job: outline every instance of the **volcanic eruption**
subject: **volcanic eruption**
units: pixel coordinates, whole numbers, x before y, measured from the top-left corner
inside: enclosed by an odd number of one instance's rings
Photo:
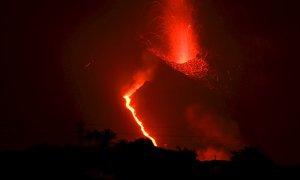
[[[153,45],[148,47],[148,50],[153,53],[174,69],[192,78],[203,78],[206,74],[208,70],[208,65],[205,61],[204,53],[201,49],[198,42],[198,37],[195,28],[195,24],[193,20],[193,9],[188,0],[165,0],[161,6],[162,8],[162,20],[161,24],[163,31],[160,37],[162,37],[161,42],[164,42],[166,48],[159,48],[162,46],[153,44]],[[136,74],[135,82],[131,85],[123,96],[126,101],[126,108],[130,111],[135,122],[139,125],[143,135],[151,140],[156,147],[157,145],[155,139],[147,132],[140,118],[138,118],[135,110],[131,103],[131,97],[138,89],[142,87],[144,83],[147,80],[149,73],[148,69]]]
[[[163,13],[157,25],[161,27],[159,32],[153,34],[156,34],[154,38],[150,37],[148,49],[154,54],[174,69],[190,77],[199,79],[204,77],[208,71],[208,65],[205,59],[207,55],[205,51],[201,47],[199,43],[199,38],[196,23],[194,19],[195,11],[192,6],[189,0],[166,0],[158,6]]]
[[[161,22],[157,25],[162,27],[157,36],[159,40],[148,39],[149,45],[147,48],[154,56],[161,60],[175,70],[178,71],[191,78],[198,79],[204,78],[208,74],[209,67],[206,61],[207,54],[200,45],[199,34],[196,30],[196,24],[194,21],[193,17],[195,13],[189,0],[165,0],[160,6],[162,9],[162,15]],[[238,131],[234,123],[228,119],[224,118],[218,114],[218,112],[202,110],[197,106],[187,107],[187,115],[186,120],[191,123],[195,134],[199,135],[198,143],[199,141],[201,145],[197,147],[198,157],[202,160],[207,160],[215,158],[222,159],[227,159],[229,150],[235,148],[239,142],[234,138],[238,135]],[[139,70],[133,77],[134,82],[130,84],[123,96],[126,101],[125,106],[131,113],[133,119],[138,124],[143,135],[151,140],[156,147],[157,143],[155,139],[151,134],[148,128],[145,127],[142,121],[143,118],[138,116],[131,99],[135,92],[143,86],[145,82],[149,80],[153,73],[153,69],[148,63],[148,67]]]

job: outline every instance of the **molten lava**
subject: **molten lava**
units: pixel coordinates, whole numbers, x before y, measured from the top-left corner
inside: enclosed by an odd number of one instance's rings
[[[126,93],[123,97],[126,101],[126,107],[131,113],[134,119],[138,125],[139,125],[142,132],[144,136],[150,139],[154,145],[155,146],[157,146],[157,144],[154,138],[150,136],[148,132],[145,129],[141,121],[137,116],[136,113],[135,109],[132,107],[130,103],[131,103],[131,98],[130,98],[132,94],[134,94],[136,90],[142,86],[144,84],[140,84],[142,85],[137,86],[129,91],[129,92]]]
[[[166,34],[168,45],[168,50],[169,58],[175,62],[179,64],[185,63],[191,59],[195,58],[199,52],[198,38],[195,32],[194,24],[192,14],[193,10],[191,6],[187,0],[166,0],[165,2],[163,20],[164,29]]]
[[[199,79],[204,77],[208,71],[208,65],[206,61],[206,54],[201,46],[200,47],[198,32],[196,31],[195,12],[191,3],[190,0],[164,0],[162,4],[162,16],[161,21],[159,25],[162,31],[155,38],[149,40],[149,45],[148,50],[163,60],[174,69],[190,77]]]
[[[157,38],[149,39],[149,48],[147,49],[163,60],[174,69],[190,77],[197,78],[203,78],[208,71],[208,63],[205,61],[206,55],[200,47],[198,40],[199,40],[195,28],[195,24],[193,15],[194,11],[189,1],[190,0],[164,0],[162,4],[162,19],[160,26],[163,31],[157,36],[159,40],[156,42]],[[141,120],[137,117],[135,108],[131,104],[131,97],[144,83],[151,75],[152,69],[151,68],[136,74],[133,86],[125,93],[123,97],[126,101],[126,107],[131,113],[134,119],[139,126],[144,136],[150,139],[156,147],[157,145],[155,139],[149,135],[149,134],[145,129]]]

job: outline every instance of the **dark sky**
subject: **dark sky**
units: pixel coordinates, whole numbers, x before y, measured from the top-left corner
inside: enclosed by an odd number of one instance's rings
[[[224,1],[220,0],[203,0],[193,4],[198,13],[196,19],[202,46],[208,53],[207,59],[211,70],[207,78],[200,80],[191,79],[172,69],[156,57],[146,51],[144,39],[150,30],[151,20],[161,16],[153,12],[154,2],[150,0],[115,0],[73,1],[11,1],[0,5],[1,21],[1,82],[0,149],[12,149],[25,147],[33,144],[46,143],[61,145],[74,142],[75,122],[84,121],[89,129],[111,128],[122,138],[132,139],[141,137],[138,127],[133,122],[128,112],[124,107],[122,92],[133,76],[143,65],[143,59],[149,59],[158,65],[151,81],[146,83],[134,96],[133,101],[140,116],[144,118],[144,123],[162,146],[173,147],[179,145],[197,149],[205,144],[210,144],[206,127],[219,130],[216,136],[222,137],[221,144],[232,146],[227,142],[238,141],[242,144],[251,144],[259,146],[278,163],[300,163],[299,72],[299,12],[294,2],[265,0]]]

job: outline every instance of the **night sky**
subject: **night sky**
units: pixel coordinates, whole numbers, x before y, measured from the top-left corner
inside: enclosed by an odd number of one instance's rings
[[[146,127],[156,139],[160,146],[168,148],[179,146],[195,149],[211,146],[223,149],[236,147],[249,144],[261,147],[275,162],[292,164],[300,162],[299,69],[300,36],[299,11],[295,2],[267,0],[252,0],[236,1],[208,0],[194,1],[193,5],[198,12],[196,19],[198,25],[199,41],[207,53],[207,62],[211,70],[204,79],[192,79],[173,69],[147,50],[146,43],[148,35],[154,28],[153,20],[160,17],[159,12],[153,9],[158,1],[148,0],[127,0],[62,1],[43,0],[45,1],[13,1],[2,3],[0,7],[1,19],[1,75],[0,150],[20,149],[31,145],[45,143],[59,145],[75,143],[75,123],[84,121],[87,129],[100,129],[109,128],[115,131],[119,137],[132,140],[143,136],[125,106],[122,94],[136,73],[150,63],[156,67],[152,79],[134,94],[133,101],[138,114],[143,120]]]

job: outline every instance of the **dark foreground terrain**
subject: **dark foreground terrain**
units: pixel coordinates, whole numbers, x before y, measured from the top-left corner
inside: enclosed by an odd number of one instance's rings
[[[0,159],[1,166],[0,173],[0,179],[242,179],[265,178],[273,178],[277,177],[298,179],[300,172],[300,166],[282,166],[273,164],[271,160],[262,154],[259,149],[252,147],[246,147],[240,150],[232,153],[232,157],[230,161],[220,161],[216,160],[210,161],[198,161],[195,152],[187,149],[170,150],[154,147],[150,140],[144,139],[139,139],[132,142],[121,141],[111,146],[101,146],[93,145],[60,147],[45,145],[39,145],[28,149],[24,151],[6,152],[0,152]]]

